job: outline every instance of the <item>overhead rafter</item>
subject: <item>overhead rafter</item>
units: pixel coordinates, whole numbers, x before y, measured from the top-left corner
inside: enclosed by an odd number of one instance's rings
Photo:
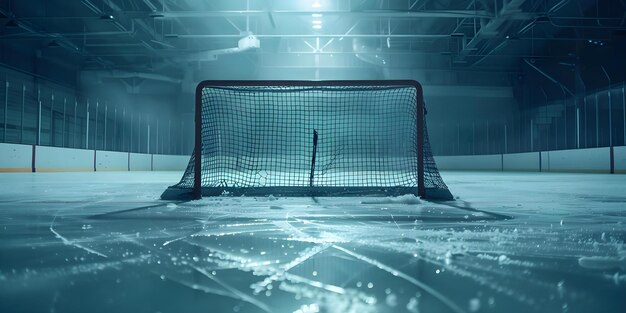
[[[513,16],[519,16],[524,18],[522,19],[532,19],[538,15],[535,13],[527,14],[521,13],[521,8],[527,0],[511,0],[504,5],[501,9],[495,8],[496,12],[495,17],[489,21],[486,25],[480,28],[477,33],[473,36],[469,42],[465,43],[455,59],[456,62],[466,62],[466,59],[470,56],[488,41],[502,34],[502,30],[507,26],[509,26]]]
[[[310,16],[311,14],[320,13],[328,16],[384,18],[464,18],[468,17],[475,18],[494,18],[493,14],[487,11],[481,10],[434,10],[412,11],[390,10],[369,10],[357,11],[335,10],[312,11],[284,10],[272,10],[271,12],[266,10],[210,10],[206,11],[172,11],[158,12],[165,18],[192,18],[215,17],[249,17],[258,16],[265,17],[270,13],[274,16]],[[150,13],[142,11],[137,12],[126,12],[127,17],[138,18],[143,18],[150,17]]]
[[[253,17],[267,17],[270,13],[273,19],[276,16],[309,16],[312,14],[320,13],[326,16],[338,16],[346,18],[386,18],[403,19],[436,18],[452,19],[461,18],[494,18],[493,14],[487,11],[481,10],[435,10],[413,11],[385,10],[347,11],[336,10],[332,11],[306,11],[284,10],[232,10],[224,11],[220,10],[198,11],[177,11],[173,10],[161,11],[123,11],[117,6],[112,4],[118,13],[123,13],[124,17],[134,19],[142,19],[153,18],[157,19],[168,18],[175,18],[179,19],[192,18],[212,18]],[[26,16],[22,19],[43,20],[84,19],[92,19],[98,17],[90,16]],[[527,15],[511,15],[510,18],[517,19],[526,19]],[[90,3],[88,0],[82,3]],[[101,10],[96,8],[101,13]]]

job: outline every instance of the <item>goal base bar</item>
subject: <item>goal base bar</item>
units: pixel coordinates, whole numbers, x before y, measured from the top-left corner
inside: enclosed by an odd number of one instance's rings
[[[408,194],[412,194],[418,196],[418,189],[415,187],[307,187],[282,187],[279,186],[275,187],[202,187],[202,196],[268,196],[305,197],[370,196],[399,196]],[[161,196],[161,200],[189,200],[194,199],[192,188],[182,188],[173,186],[166,189]],[[453,200],[452,194],[447,190],[431,188],[426,188],[424,198],[434,200]]]

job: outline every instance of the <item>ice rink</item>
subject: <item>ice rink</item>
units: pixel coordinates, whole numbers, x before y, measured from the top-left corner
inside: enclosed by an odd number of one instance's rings
[[[179,172],[99,173],[28,173],[0,174],[0,312],[408,312],[622,312],[626,311],[626,175],[471,172],[442,172],[443,177],[458,200],[446,203],[432,203],[409,196],[394,198],[351,197],[345,198],[217,197],[188,202],[159,201],[162,190],[180,180]]]

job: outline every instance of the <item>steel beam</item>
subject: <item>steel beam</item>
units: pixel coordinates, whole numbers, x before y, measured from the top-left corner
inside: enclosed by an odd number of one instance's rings
[[[574,92],[573,94],[566,86],[550,75],[548,74],[540,68],[533,63],[527,59],[524,59],[525,63],[527,64],[545,77],[549,80],[565,90],[566,91],[572,96],[574,96]]]
[[[271,13],[276,16],[309,16],[312,14],[320,13],[326,16],[332,16],[368,18],[409,18],[411,19],[420,18],[494,18],[493,14],[487,11],[481,10],[435,10],[413,11],[379,10],[353,11],[343,10],[321,11],[272,10]],[[269,12],[265,10],[211,10],[209,11],[176,11],[158,12],[165,18],[196,18],[219,17],[250,17],[259,16],[266,17]],[[145,18],[150,16],[144,12],[128,12],[126,16],[134,18]]]
[[[254,36],[258,38],[389,38],[421,38],[428,39],[449,38],[449,35],[435,34],[360,34],[356,35],[356,34],[304,34],[264,34]],[[241,34],[223,34],[225,35],[217,34],[189,34],[185,35],[171,34],[166,36],[173,38],[209,38],[213,39],[218,38],[241,38]]]
[[[520,7],[528,0],[511,0],[503,6],[501,10],[496,11],[496,16],[477,32],[471,40],[465,45],[463,47],[454,61],[460,62],[464,61],[468,57],[475,51],[478,50],[479,46],[486,40],[496,37],[499,33],[500,28],[508,22],[512,20],[515,15],[519,15],[521,19],[530,19],[535,15],[529,14],[519,14]]]

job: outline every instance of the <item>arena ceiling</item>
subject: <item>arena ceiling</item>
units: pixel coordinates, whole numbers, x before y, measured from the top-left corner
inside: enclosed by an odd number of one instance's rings
[[[166,73],[175,79],[181,79],[185,68],[219,60],[235,53],[254,65],[266,68],[295,67],[321,67],[338,68],[368,66],[399,68],[441,68],[457,70],[476,70],[512,71],[531,59],[549,59],[566,64],[586,46],[602,46],[624,41],[626,5],[623,0],[606,1],[534,0],[283,0],[239,0],[217,1],[189,0],[6,0],[0,6],[0,44],[37,52],[37,57],[49,59],[85,70],[116,70],[158,74]],[[252,42],[238,42],[246,36],[255,36],[260,48]]]

